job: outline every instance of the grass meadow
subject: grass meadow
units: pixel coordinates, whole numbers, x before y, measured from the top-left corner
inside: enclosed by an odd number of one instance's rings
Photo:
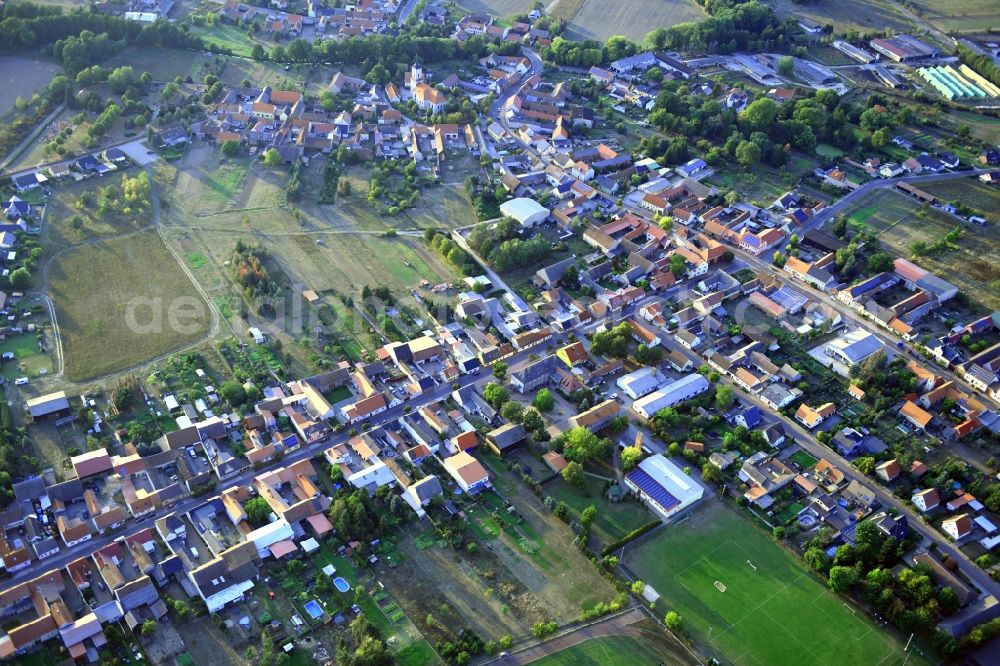
[[[903,645],[855,610],[800,566],[799,562],[737,513],[713,501],[684,521],[661,530],[626,552],[625,565],[661,595],[662,610],[676,610],[683,617],[688,633],[705,648],[706,655],[722,657],[726,663],[751,665],[807,663],[817,666],[847,664],[901,664],[904,660]],[[910,662],[920,663],[912,654]]]
[[[630,636],[606,636],[593,638],[529,663],[535,666],[656,666],[663,663],[663,657],[651,642]]]

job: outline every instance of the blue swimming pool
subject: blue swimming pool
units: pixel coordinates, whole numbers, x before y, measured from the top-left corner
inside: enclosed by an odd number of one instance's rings
[[[350,586],[346,580],[342,577],[338,577],[333,580],[334,585],[340,592],[345,593],[350,590]]]
[[[321,618],[324,614],[324,612],[317,600],[313,599],[304,604],[304,608],[313,620]]]

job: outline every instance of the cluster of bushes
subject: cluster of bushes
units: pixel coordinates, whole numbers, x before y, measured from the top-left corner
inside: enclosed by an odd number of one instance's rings
[[[472,230],[468,237],[469,246],[489,263],[496,271],[503,272],[536,264],[551,253],[549,242],[540,236],[525,240],[519,237],[520,224],[514,219],[504,218],[494,225],[479,225]]]
[[[279,288],[277,284],[271,277],[268,270],[263,264],[267,254],[261,245],[250,246],[238,240],[232,259],[234,273],[238,283],[253,296],[258,297],[272,296],[278,292]]]

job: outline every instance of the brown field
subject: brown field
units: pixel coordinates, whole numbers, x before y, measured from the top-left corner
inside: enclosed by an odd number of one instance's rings
[[[0,99],[0,117],[4,116],[13,109],[17,98],[28,100],[35,91],[44,90],[48,85],[54,74],[62,69],[53,62],[39,59],[14,56],[0,56],[0,84],[4,92]]]
[[[533,3],[532,0],[460,0],[459,5],[463,8],[471,12],[488,13],[501,17],[506,17],[530,11]]]
[[[55,303],[64,353],[64,371],[70,381],[83,381],[131,367],[192,344],[203,338],[210,329],[210,317],[206,305],[154,230],[148,230],[72,248],[54,259],[48,269],[49,293]],[[170,305],[180,303],[180,298],[195,315],[182,326],[173,326],[167,321]],[[133,312],[135,322],[146,326],[131,326],[127,317],[130,307],[140,303],[146,304]],[[154,324],[151,311],[162,316],[162,324]]]
[[[911,5],[914,11],[921,17],[942,30],[952,32],[980,32],[1000,27],[1000,6],[993,0],[949,0],[945,2],[936,2],[929,0],[915,0]]]
[[[572,3],[579,6],[579,10],[567,18],[570,22],[568,37],[575,39],[595,39],[603,41],[614,35],[624,35],[635,41],[641,41],[652,29],[672,26],[676,24],[704,19],[708,15],[692,0],[622,0],[612,3],[596,0],[559,0],[553,13],[559,15],[561,4]]]
[[[792,16],[809,20],[821,25],[832,24],[838,33],[851,29],[861,31],[885,30],[896,31],[907,31],[913,29],[913,23],[889,0],[857,0],[850,2],[843,2],[839,0],[819,0],[804,4],[797,4],[791,0],[766,0],[766,4],[771,6],[780,17]]]

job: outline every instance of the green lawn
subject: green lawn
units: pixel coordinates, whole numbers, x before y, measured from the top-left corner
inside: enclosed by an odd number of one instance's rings
[[[545,492],[557,500],[567,504],[576,517],[588,506],[594,505],[597,510],[597,516],[592,526],[593,533],[605,544],[622,537],[653,519],[652,515],[643,505],[633,501],[609,502],[603,492],[605,482],[597,478],[585,477],[585,486],[581,489],[560,479],[553,480],[544,486]]]
[[[791,460],[804,470],[808,470],[817,464],[818,460],[804,450],[799,450],[790,456]]]
[[[52,372],[53,366],[51,357],[39,351],[38,343],[34,334],[24,334],[20,335],[12,334],[0,345],[0,353],[13,352],[15,356],[14,361],[4,361],[0,369],[0,375],[8,379],[23,376],[35,377],[40,374]]]
[[[649,642],[626,636],[606,636],[593,638],[537,660],[530,662],[533,666],[655,666],[664,663],[663,658]]]
[[[669,527],[626,554],[626,564],[663,597],[663,610],[673,609],[681,614],[688,630],[709,656],[718,655],[735,664],[805,664],[838,666],[842,664],[900,664],[904,661],[903,645],[851,608],[804,569],[796,559],[755,528],[748,520],[721,504],[714,503],[700,508],[688,521]]]
[[[815,149],[816,154],[825,158],[835,159],[840,157],[844,154],[841,150],[829,144],[823,143],[818,143]]]

